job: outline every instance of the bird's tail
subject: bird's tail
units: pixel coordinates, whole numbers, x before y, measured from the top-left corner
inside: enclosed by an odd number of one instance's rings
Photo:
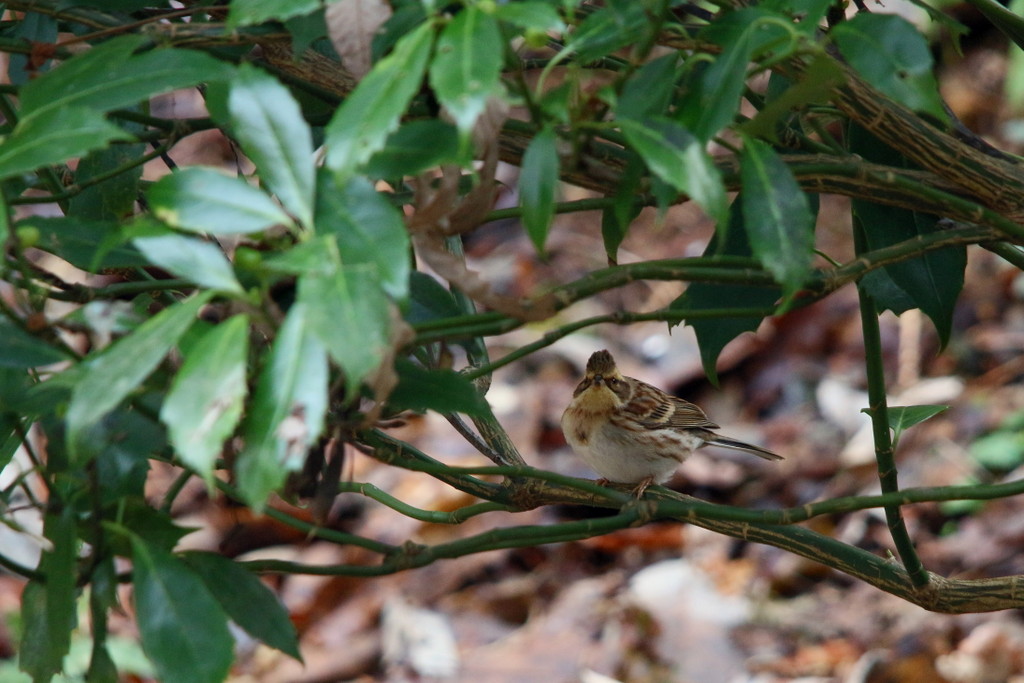
[[[716,434],[714,437],[708,440],[706,444],[746,451],[765,459],[774,461],[783,459],[781,456],[769,450],[741,441],[728,437]]]

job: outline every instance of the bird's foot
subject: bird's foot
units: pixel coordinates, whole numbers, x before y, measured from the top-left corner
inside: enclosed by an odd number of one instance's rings
[[[653,484],[654,484],[654,477],[647,477],[639,482],[633,490],[634,495],[637,499],[641,499],[647,488]]]

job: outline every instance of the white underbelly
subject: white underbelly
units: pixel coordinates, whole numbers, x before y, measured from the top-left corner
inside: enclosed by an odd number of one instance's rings
[[[612,482],[632,484],[650,479],[657,483],[661,483],[669,479],[683,460],[705,442],[699,437],[667,430],[660,430],[639,435],[626,431],[601,419],[601,425],[593,424],[583,429],[565,430],[566,441],[582,459],[602,477]],[[637,442],[639,436],[657,437],[664,447],[658,449],[641,447]]]

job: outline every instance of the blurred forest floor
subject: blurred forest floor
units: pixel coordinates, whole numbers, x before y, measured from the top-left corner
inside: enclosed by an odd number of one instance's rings
[[[657,523],[582,542],[490,552],[377,579],[299,576],[269,577],[299,627],[305,665],[242,640],[233,680],[302,683],[339,681],[638,682],[720,683],[803,681],[855,683],[993,683],[1024,679],[1024,622],[1019,611],[961,616],[936,615],[810,562],[769,547],[746,544],[680,523]],[[780,464],[706,448],[684,464],[669,486],[709,501],[769,508],[879,491],[866,421],[862,347],[855,289],[849,286],[819,304],[770,321],[726,347],[719,364],[721,387],[708,385],[691,330],[657,323],[589,328],[497,373],[487,399],[530,465],[576,476],[595,477],[566,447],[557,423],[591,351],[610,348],[625,372],[696,402],[732,436],[766,445],[786,457]],[[940,351],[931,322],[913,313],[881,319],[892,404],[943,403],[950,409],[904,434],[898,453],[901,487],[1019,479],[1024,472],[1024,276],[989,253],[972,247],[951,343]],[[983,504],[922,504],[903,509],[925,566],[945,576],[982,577],[1024,572],[1024,502],[1020,497]],[[551,232],[548,258],[542,262],[514,220],[482,227],[465,241],[471,266],[506,293],[531,293],[605,265],[598,213],[562,217]],[[199,483],[178,498],[179,523],[200,528],[181,543],[242,558],[271,557],[309,563],[359,563],[360,550],[311,541],[286,528],[209,497]],[[1005,104],[1006,41],[986,32],[965,42],[965,56],[943,55],[942,94],[967,125],[1011,152],[1024,147],[1024,111]],[[331,511],[329,525],[390,543],[450,541],[498,526],[550,523],[597,513],[585,509],[548,508],[517,514],[489,513],[454,528],[417,522],[356,494],[342,494]],[[695,209],[684,205],[658,220],[653,210],[642,213],[621,250],[620,263],[702,253],[712,228]],[[344,477],[372,483],[421,509],[450,510],[473,501],[427,476],[397,470],[350,451]],[[450,464],[486,463],[439,415],[414,416],[393,433]],[[569,308],[559,323],[616,310],[645,311],[663,306],[680,294],[682,284],[640,282]],[[881,510],[816,519],[815,529],[884,555],[890,543]],[[845,199],[824,198],[819,223],[819,248],[839,261],[853,255]],[[179,163],[217,163],[231,148],[203,133],[171,152]],[[546,329],[532,326],[494,340],[493,358],[536,339]],[[0,576],[0,613],[14,619],[22,584],[15,577]],[[155,497],[168,485],[173,473],[155,468],[151,486]],[[11,657],[16,644],[0,625],[0,656]],[[114,628],[130,642],[133,626],[122,618]],[[587,196],[567,187],[563,200]],[[960,19],[982,24],[968,12]]]

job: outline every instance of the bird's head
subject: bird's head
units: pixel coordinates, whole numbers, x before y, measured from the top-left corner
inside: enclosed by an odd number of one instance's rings
[[[596,410],[618,408],[630,399],[633,389],[631,383],[621,375],[611,354],[606,349],[593,353],[587,364],[586,375],[574,392],[574,398],[578,398],[585,408]]]

